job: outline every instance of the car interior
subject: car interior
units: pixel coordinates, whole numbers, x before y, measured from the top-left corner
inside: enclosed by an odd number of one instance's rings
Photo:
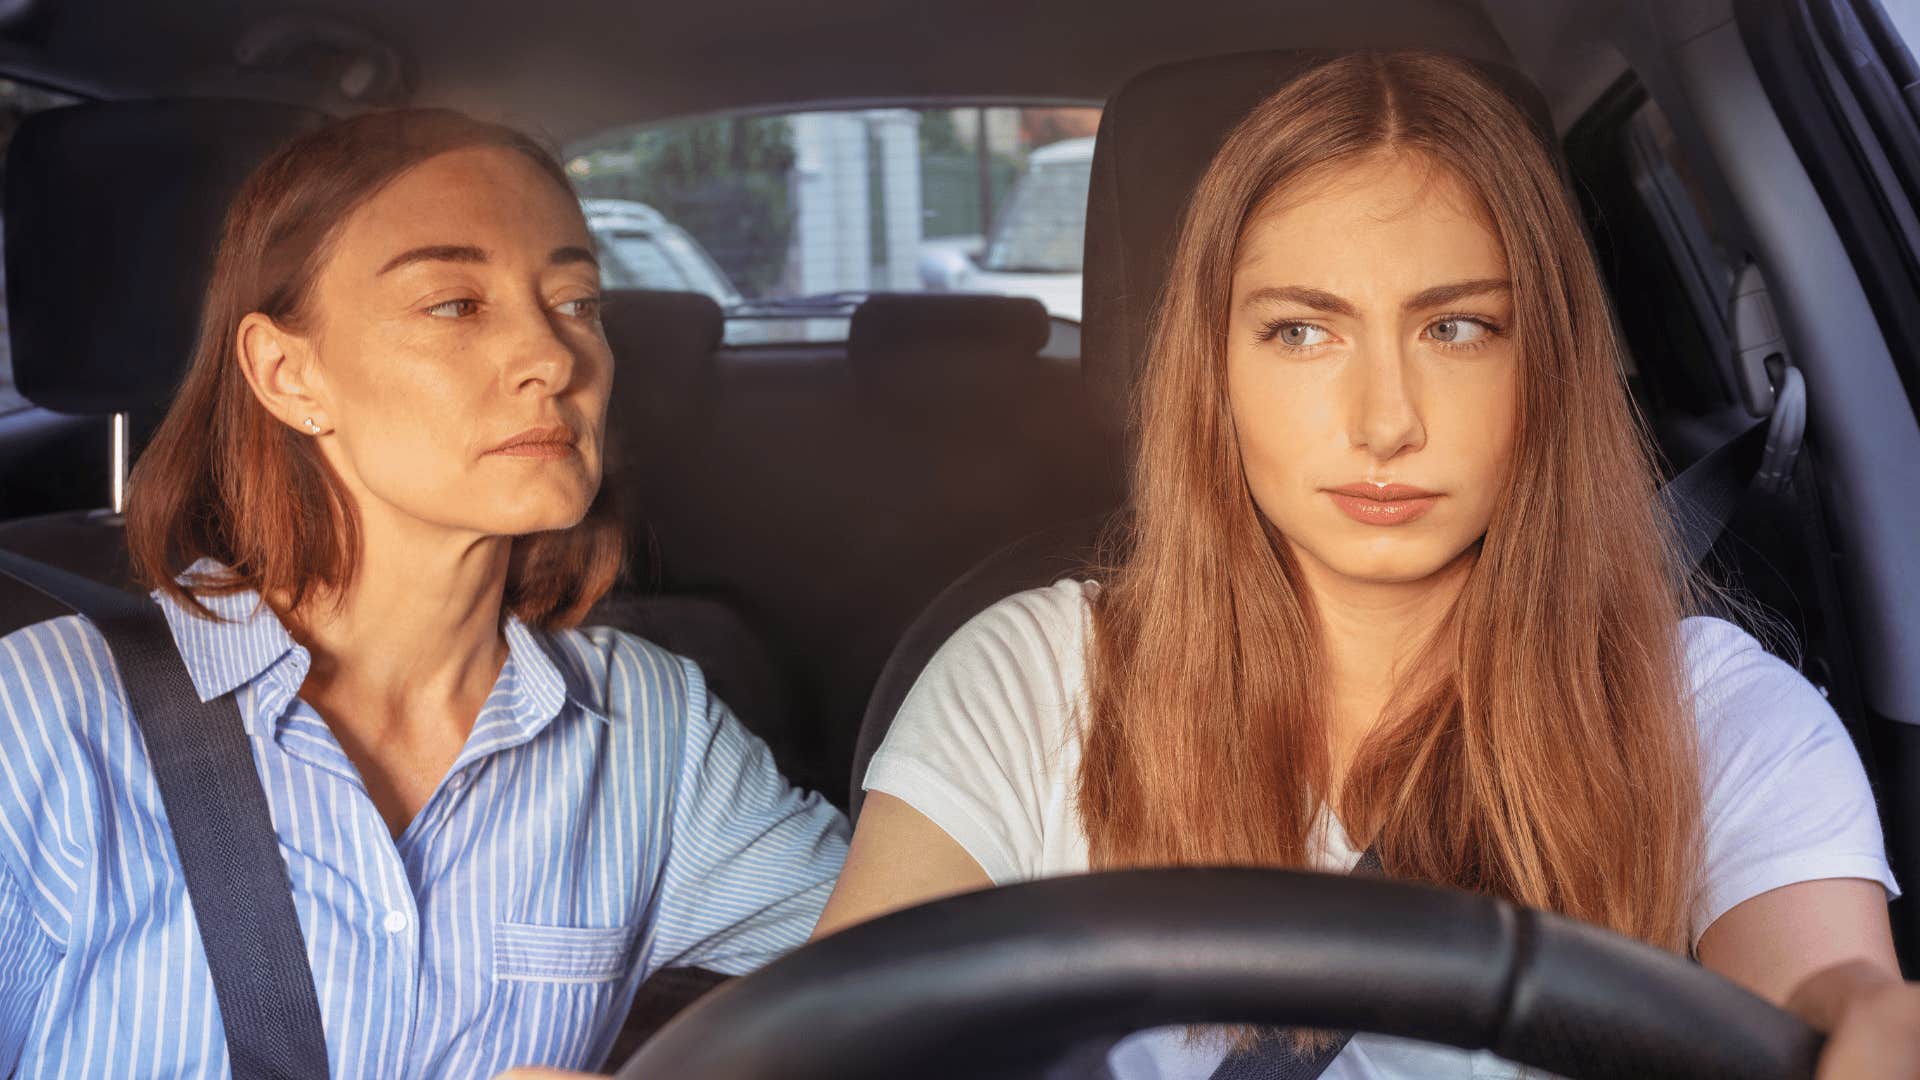
[[[621,627],[691,657],[792,779],[858,814],[862,771],[915,677],[950,633],[1000,597],[1073,574],[1097,576],[1126,496],[1130,387],[1185,199],[1227,130],[1256,102],[1328,49],[1438,47],[1478,62],[1558,147],[1631,351],[1630,389],[1674,475],[1755,425],[1767,425],[1762,475],[1739,493],[1705,565],[1767,617],[1761,637],[1821,688],[1850,730],[1875,787],[1896,878],[1920,883],[1920,407],[1920,148],[1911,89],[1919,79],[1890,0],[1393,0],[1148,3],[832,0],[816,4],[636,5],[587,0],[560,13],[505,3],[227,0],[191,5],[15,0],[0,4],[0,79],[16,87],[4,150],[5,315],[11,368],[0,367],[0,547],[118,587],[131,584],[117,513],[126,468],[163,412],[189,353],[221,212],[249,169],[279,140],[330,115],[399,104],[443,104],[531,129],[563,150],[681,120],[839,110],[1071,106],[1100,110],[1087,201],[1078,322],[1030,296],[872,287],[836,297],[804,336],[734,332],[762,314],[689,290],[608,289],[604,327],[617,361],[604,495],[629,535],[629,572],[587,621]],[[714,980],[666,972],[642,991],[616,1062]],[[0,579],[0,634],[65,612],[56,604]],[[1920,969],[1920,901],[1895,902],[1895,934],[1909,978]]]

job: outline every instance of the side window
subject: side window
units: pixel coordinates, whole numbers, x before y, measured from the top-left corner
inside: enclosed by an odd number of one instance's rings
[[[0,78],[0,177],[4,176],[7,148],[16,129],[25,115],[45,109],[74,103],[79,99],[53,91]],[[0,261],[0,416],[25,408],[30,404],[16,392],[13,378],[10,335],[5,308],[4,263]]]
[[[1091,107],[965,106],[810,111],[673,121],[595,136],[569,149],[568,169],[588,211],[608,286],[688,289],[709,294],[726,310],[729,344],[835,339],[846,334],[847,316],[860,297],[875,291],[988,291],[1039,299],[1062,324],[1079,320],[1082,252],[1093,139],[1101,112]]]

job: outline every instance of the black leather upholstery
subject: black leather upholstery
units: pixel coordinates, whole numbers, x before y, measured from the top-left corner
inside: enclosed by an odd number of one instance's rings
[[[1315,50],[1286,50],[1204,58],[1155,68],[1128,81],[1106,105],[1097,137],[1089,198],[1083,292],[1083,374],[1096,415],[1121,416],[1145,350],[1148,320],[1162,288],[1167,265],[1190,194],[1228,133],[1249,110],[1294,76],[1334,54]],[[1095,526],[1084,522],[1026,538],[972,569],[930,604],[900,639],[870,699],[855,746],[851,805],[857,815],[865,767],[919,673],[951,633],[994,601],[1023,589],[1043,586],[1083,565],[1094,549]],[[1501,65],[1476,61],[1477,66],[1513,97],[1544,132],[1553,130],[1544,100],[1523,76]]]
[[[1149,316],[1159,295],[1181,219],[1194,187],[1229,131],[1256,105],[1296,75],[1335,54],[1319,50],[1276,50],[1203,58],[1155,68],[1129,80],[1107,103],[1097,135],[1090,185],[1083,285],[1084,347],[1088,375],[1103,399],[1115,406],[1124,401],[1143,357]],[[1553,144],[1551,115],[1537,88],[1517,71],[1496,63],[1475,60],[1475,66],[1509,94]]]
[[[29,115],[8,148],[4,190],[6,285],[14,371],[19,391],[38,405],[60,412],[101,414],[164,407],[191,352],[220,224],[232,197],[257,163],[287,138],[326,119],[320,112],[280,104],[231,100],[96,102]]]

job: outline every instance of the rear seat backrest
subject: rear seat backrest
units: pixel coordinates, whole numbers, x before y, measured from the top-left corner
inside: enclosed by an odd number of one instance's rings
[[[860,607],[855,633],[845,644],[844,699],[835,702],[830,742],[839,762],[850,758],[865,699],[900,633],[937,593],[974,563],[1022,536],[1109,509],[1118,502],[1125,481],[1117,446],[1094,417],[1083,380],[1038,356],[1050,336],[1051,321],[1043,305],[1032,299],[990,295],[884,294],[871,297],[853,314],[848,347],[867,451],[859,456],[862,500],[844,509],[846,544],[859,578],[847,601]]]
[[[778,659],[737,608],[724,598],[697,592],[660,592],[655,550],[660,534],[674,536],[674,527],[696,503],[690,486],[710,482],[699,465],[705,458],[689,451],[703,440],[714,393],[714,354],[724,334],[723,312],[710,297],[695,293],[646,290],[604,290],[601,322],[614,359],[614,379],[608,406],[603,487],[610,489],[629,538],[630,585],[619,587],[600,602],[585,621],[630,632],[700,663],[710,687],[771,749],[785,768],[806,750]]]

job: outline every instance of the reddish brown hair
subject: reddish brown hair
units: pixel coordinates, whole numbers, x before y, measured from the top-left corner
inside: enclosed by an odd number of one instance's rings
[[[129,549],[138,579],[211,617],[194,595],[254,590],[297,607],[314,593],[342,590],[355,575],[361,531],[348,492],[310,439],[281,423],[256,399],[243,374],[236,351],[239,324],[252,311],[297,329],[308,316],[313,286],[339,223],[403,172],[442,153],[473,147],[500,147],[524,154],[572,198],[572,189],[556,158],[534,139],[512,129],[439,108],[373,112],[325,125],[297,136],[263,162],[246,181],[228,212],[218,246],[195,349],[183,385],[132,474],[126,518]],[[575,624],[620,575],[624,544],[603,490],[582,522],[568,529],[520,537],[513,541],[504,607],[530,624],[547,628]],[[226,573],[181,585],[178,570],[204,556],[226,565]]]
[[[1232,133],[1194,192],[1158,310],[1141,387],[1132,534],[1109,587],[1097,598],[1079,807],[1096,867],[1214,863],[1303,866],[1320,806],[1334,806],[1356,844],[1375,844],[1389,873],[1553,909],[1674,950],[1686,948],[1698,863],[1701,788],[1679,657],[1678,622],[1691,602],[1690,573],[1656,504],[1656,466],[1624,386],[1621,346],[1585,235],[1543,140],[1513,103],[1465,62],[1430,52],[1345,55],[1307,72],[1261,104]],[[1503,494],[1448,623],[1357,752],[1341,791],[1331,792],[1325,672],[1317,613],[1289,551],[1251,499],[1228,404],[1224,353],[1237,240],[1266,200],[1314,170],[1384,152],[1417,155],[1456,174],[1482,201],[1511,273],[1522,375],[1511,489]]]

